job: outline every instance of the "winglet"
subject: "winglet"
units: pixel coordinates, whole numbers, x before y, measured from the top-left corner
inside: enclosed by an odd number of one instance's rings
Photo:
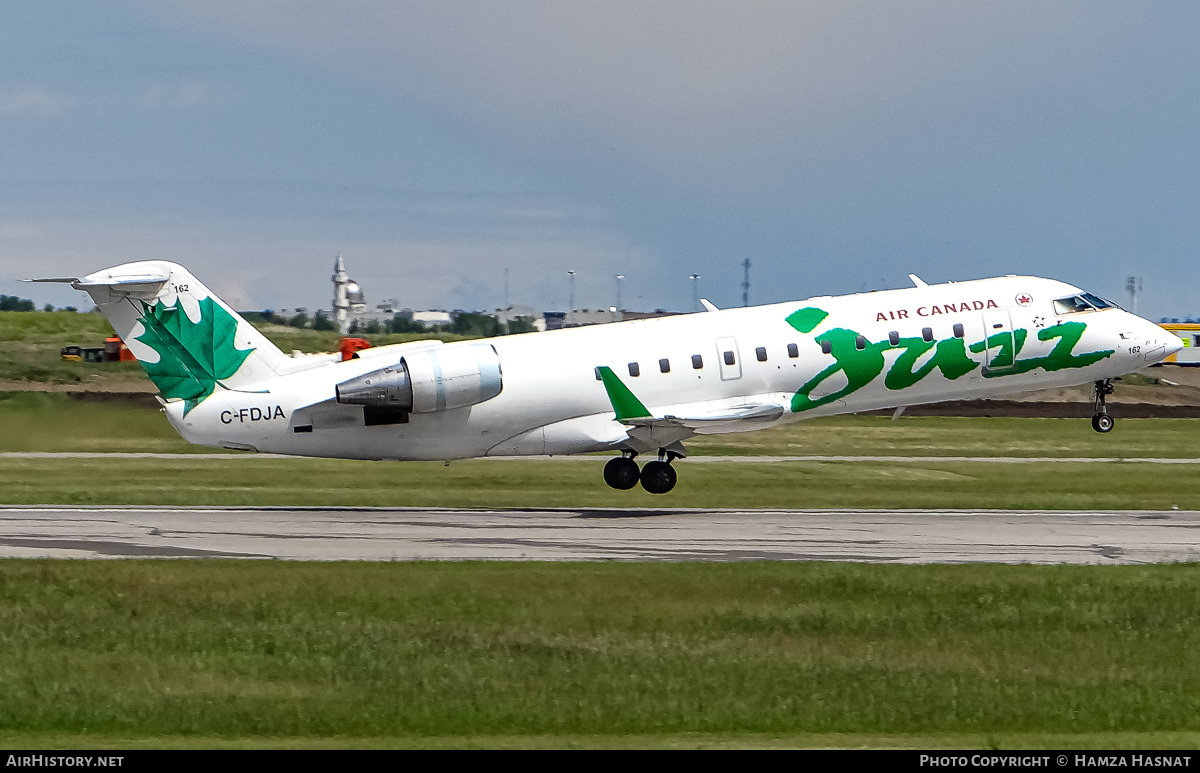
[[[646,418],[651,416],[650,412],[624,384],[608,366],[599,366],[597,369],[614,410],[617,421],[623,422],[630,419]]]
[[[700,299],[700,302],[704,307],[706,311],[711,312],[719,311],[719,308],[706,299]]]
[[[925,287],[929,285],[926,282],[913,273],[908,274],[908,278],[913,282],[915,287]]]

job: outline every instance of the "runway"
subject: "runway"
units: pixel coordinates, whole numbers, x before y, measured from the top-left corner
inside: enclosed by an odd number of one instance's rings
[[[1125,511],[1103,512],[851,510],[558,509],[473,510],[418,508],[223,508],[4,506],[0,508],[0,557],[113,558],[183,558],[222,557],[299,560],[439,560],[668,561],[819,560],[891,563],[952,563],[1127,564],[1200,560],[1200,511]]]

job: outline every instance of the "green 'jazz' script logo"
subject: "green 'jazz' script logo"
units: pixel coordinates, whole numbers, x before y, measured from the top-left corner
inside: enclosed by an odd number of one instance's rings
[[[792,399],[791,410],[797,413],[832,403],[870,384],[883,372],[886,362],[884,354],[892,349],[900,352],[884,377],[884,386],[889,390],[901,390],[912,386],[939,369],[947,380],[955,380],[973,371],[982,364],[969,356],[968,352],[978,354],[998,348],[983,376],[988,379],[1029,372],[1038,368],[1051,372],[1068,368],[1082,368],[1113,355],[1112,349],[1076,354],[1074,350],[1087,326],[1082,322],[1061,322],[1037,332],[1037,340],[1044,342],[1057,341],[1052,349],[1044,356],[1018,359],[1029,335],[1027,330],[1019,328],[1005,334],[996,334],[969,346],[958,337],[936,341],[910,337],[872,342],[852,329],[832,328],[814,337],[815,342],[826,346],[835,361],[798,388]],[[827,317],[829,313],[814,307],[807,307],[792,313],[785,319],[794,329],[806,334],[812,333]],[[841,372],[846,382],[841,389],[819,397],[810,394],[823,382]],[[919,368],[916,363],[931,350],[932,354]]]
[[[134,339],[149,346],[160,355],[156,363],[142,362],[143,367],[164,398],[181,398],[185,400],[184,415],[214,392],[221,379],[231,378],[254,349],[237,349],[235,339],[238,321],[210,297],[199,301],[200,321],[193,322],[179,304],[178,299],[169,307],[160,301],[153,306],[143,303],[142,323],[146,331]]]

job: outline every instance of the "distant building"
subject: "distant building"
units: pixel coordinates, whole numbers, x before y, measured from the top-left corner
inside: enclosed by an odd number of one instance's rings
[[[657,309],[652,312],[641,312],[626,310],[617,311],[611,308],[607,310],[600,309],[594,310],[587,309],[575,310],[571,312],[544,312],[543,317],[546,330],[551,330],[595,325],[616,322],[678,315],[681,312],[671,312],[664,309]]]
[[[349,332],[352,315],[359,316],[366,308],[365,297],[359,285],[349,278],[341,255],[337,255],[332,280],[334,284],[334,292],[332,308],[332,320],[340,332],[344,335]]]
[[[1162,361],[1165,363],[1174,363],[1184,365],[1200,365],[1200,322],[1180,322],[1176,319],[1169,322],[1164,319],[1159,326],[1179,337],[1184,348],[1175,354],[1169,356]]]
[[[453,318],[451,313],[446,311],[415,311],[411,313],[411,318],[414,322],[418,322],[428,327],[447,326],[453,322]]]
[[[369,310],[362,287],[349,277],[343,258],[339,255],[336,260],[332,277],[334,288],[332,309],[325,313],[343,335],[361,330],[375,322],[382,328],[398,317],[432,328],[448,327],[454,324],[455,315],[459,313],[440,310],[415,311],[408,308],[401,308],[398,299],[386,299]],[[618,311],[614,309],[585,309],[568,312],[546,312],[540,315],[533,307],[513,305],[479,313],[496,318],[502,325],[509,326],[520,318],[530,319],[535,330],[550,330],[672,315],[676,313],[658,309],[653,312]],[[286,319],[305,313],[306,309],[285,310],[276,313],[280,318]]]

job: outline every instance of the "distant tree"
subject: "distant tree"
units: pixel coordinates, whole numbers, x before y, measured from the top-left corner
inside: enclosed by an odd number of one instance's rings
[[[312,325],[313,329],[319,331],[331,331],[337,329],[336,325],[329,319],[325,315],[324,311],[317,311],[315,314]]]
[[[283,320],[280,320],[272,310],[266,310],[262,311],[244,311],[240,312],[241,316],[248,321],[252,323],[258,322],[276,324],[285,324]]]
[[[376,320],[371,320],[361,331],[367,334],[377,334],[381,332],[381,324]]]
[[[500,324],[497,318],[493,316],[474,312],[456,312],[453,317],[451,328],[451,332],[466,336],[491,337],[497,335],[500,331]]]
[[[300,313],[289,319],[289,325],[293,327],[302,329],[309,327],[309,317],[304,313]]]
[[[424,333],[428,331],[423,323],[414,320],[409,316],[401,314],[396,314],[388,325],[389,332],[394,333]]]
[[[78,309],[73,306],[66,306],[61,310],[72,313],[77,313]]]
[[[35,307],[33,302],[28,299],[22,299],[16,296],[0,295],[0,311],[33,311]]]
[[[512,334],[532,332],[536,330],[534,317],[528,316],[519,316],[507,322],[507,333]]]
[[[54,308],[52,304],[46,303],[43,308],[43,312],[50,312],[54,311]]]

